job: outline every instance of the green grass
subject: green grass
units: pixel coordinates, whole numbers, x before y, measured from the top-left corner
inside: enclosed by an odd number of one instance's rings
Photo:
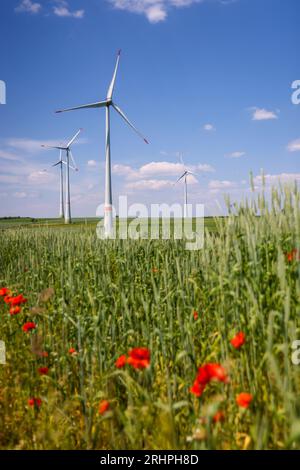
[[[30,228],[35,228],[43,226],[54,228],[63,228],[65,225],[63,219],[55,218],[44,218],[46,219],[38,218],[20,217],[16,218],[10,217],[8,218],[0,218],[0,230],[11,228],[19,228],[23,227]],[[91,225],[95,227],[99,221],[99,218],[74,218],[72,221],[71,227],[82,225]],[[216,221],[219,218],[209,217],[205,217],[205,228],[211,231],[216,231]]]
[[[285,254],[300,246],[300,196],[297,189],[273,192],[273,200],[268,209],[263,197],[258,198],[257,207],[239,207],[229,218],[209,219],[203,251],[186,251],[184,241],[104,241],[96,239],[95,224],[75,224],[70,231],[44,223],[29,230],[27,226],[0,231],[0,284],[26,296],[29,300],[19,315],[11,317],[6,304],[0,299],[0,339],[6,341],[7,363],[0,366],[0,449],[264,449],[299,448],[300,430],[300,367],[291,363],[291,343],[300,337],[300,269],[298,260],[288,261]],[[216,361],[226,368],[230,378],[229,384],[214,382],[208,385],[200,399],[190,393],[198,366]],[[145,370],[115,369],[116,358],[136,346],[148,347],[151,352],[151,367]],[[240,409],[234,398],[241,392],[251,392],[253,399],[250,409]],[[246,333],[246,344],[238,351],[231,348],[230,339],[239,331]],[[30,408],[26,402],[31,396],[41,397],[43,401],[40,410]],[[38,328],[28,335],[21,330],[25,321],[34,321]],[[109,399],[110,411],[103,415],[98,414],[99,401]],[[225,420],[214,425],[212,418],[217,409],[224,412]],[[40,377],[36,369],[43,365],[49,367],[49,375]],[[39,349],[50,353],[43,359],[36,354]],[[73,346],[79,353],[73,357],[67,352]],[[196,321],[192,315],[195,309],[200,314]],[[54,293],[44,291],[51,287]]]

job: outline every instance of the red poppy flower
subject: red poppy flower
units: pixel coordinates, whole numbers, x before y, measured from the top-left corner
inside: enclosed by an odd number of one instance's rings
[[[98,409],[99,414],[103,415],[104,414],[109,410],[110,406],[110,404],[108,400],[104,400],[100,402],[99,407],[99,411]]]
[[[236,396],[236,402],[240,407],[244,408],[248,408],[250,405],[253,399],[253,397],[251,394],[243,392]]]
[[[4,302],[8,304],[9,304],[11,299],[10,295],[6,295],[4,298]]]
[[[28,399],[28,405],[32,407],[35,407],[40,408],[41,404],[42,404],[42,400],[40,398],[36,397],[31,397],[33,398]]]
[[[197,311],[195,309],[193,312],[193,316],[194,320],[197,320],[199,316]]]
[[[223,411],[218,411],[213,417],[213,419],[212,419],[214,423],[223,422],[225,419],[225,415]]]
[[[195,396],[200,397],[202,394],[205,388],[206,384],[201,384],[196,378],[193,385],[190,389],[190,393],[194,394]]]
[[[24,332],[28,332],[35,329],[36,328],[36,324],[33,322],[28,322],[23,325],[22,329]]]
[[[0,288],[0,296],[3,297],[7,296],[9,292],[9,289],[7,288]]]
[[[238,332],[231,340],[230,342],[231,344],[235,349],[239,349],[245,344],[246,338],[245,334],[242,332]]]
[[[288,262],[291,262],[295,260],[300,260],[300,254],[298,250],[294,248],[294,249],[287,253],[286,256]]]
[[[49,371],[49,368],[47,367],[42,367],[38,368],[38,373],[41,375],[47,375]]]
[[[195,379],[200,383],[198,384],[206,385],[211,380],[209,368],[205,365],[203,366],[198,368],[197,378]]]
[[[19,314],[21,311],[21,307],[19,306],[14,306],[16,307],[11,307],[9,311],[10,315],[13,315],[11,316]]]
[[[201,396],[206,386],[210,381],[215,380],[225,383],[228,383],[228,377],[226,372],[224,368],[220,364],[214,363],[208,363],[198,368],[198,373],[193,385],[190,389],[190,392],[194,394],[199,397]]]
[[[122,368],[126,365],[127,361],[127,359],[126,355],[122,355],[116,360],[115,365],[118,368]]]
[[[214,363],[210,363],[205,365],[208,376],[209,374],[210,380],[216,380],[224,383],[228,383],[228,378],[227,374],[225,370],[220,364]]]
[[[27,301],[27,299],[23,297],[23,295],[21,294],[15,297],[10,297],[9,302],[12,306],[14,306],[26,303]]]
[[[127,363],[133,366],[134,368],[139,369],[146,368],[150,366],[150,353],[149,349],[145,348],[134,348],[130,351],[129,352],[129,356],[127,360]]]
[[[77,355],[77,352],[75,348],[71,347],[68,352],[69,352],[70,355]]]

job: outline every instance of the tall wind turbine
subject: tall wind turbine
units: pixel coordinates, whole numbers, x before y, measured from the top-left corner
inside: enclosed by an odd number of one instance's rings
[[[113,107],[133,130],[148,144],[148,142],[145,137],[141,134],[129,120],[121,109],[117,106],[113,100],[113,96],[116,78],[119,65],[121,51],[119,50],[117,55],[117,59],[111,83],[108,89],[107,95],[104,101],[83,105],[72,108],[56,111],[58,113],[89,108],[106,108],[106,139],[105,150],[106,158],[105,181],[105,196],[104,219],[104,229],[105,237],[108,238],[112,235],[113,231],[112,197],[111,172],[111,155],[110,132],[110,108]]]
[[[62,151],[60,148],[60,157],[58,162],[51,166],[54,166],[52,167],[60,166],[60,197],[59,214],[59,218],[64,219],[64,192],[63,173],[63,166],[64,162],[62,158]],[[52,148],[45,145],[42,145],[43,148]]]
[[[67,224],[71,223],[71,213],[70,190],[70,168],[76,171],[78,171],[71,149],[72,145],[80,133],[82,129],[80,129],[68,143],[66,146],[52,146],[42,145],[42,147],[56,149],[60,150],[60,159],[54,166],[60,165],[60,217],[64,216],[66,225]],[[65,208],[65,212],[63,206],[64,203],[63,198],[63,167],[64,163],[66,166],[66,189]],[[66,151],[66,161],[63,161],[62,156],[62,151]]]
[[[53,165],[53,167],[60,166],[60,206],[59,217],[63,219],[64,217],[64,192],[63,173],[63,165],[62,154],[62,150],[60,150],[60,158],[58,162],[57,163]]]
[[[184,171],[183,173],[177,180],[174,184],[174,185],[178,183],[180,180],[184,179],[184,218],[186,218],[188,214],[187,215],[188,197],[188,176],[190,175],[194,176],[198,176],[197,174],[187,169],[183,161],[182,155],[180,155],[180,159],[182,164],[184,167]]]

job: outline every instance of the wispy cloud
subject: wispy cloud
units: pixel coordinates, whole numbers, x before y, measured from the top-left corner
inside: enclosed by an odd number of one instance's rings
[[[12,195],[15,197],[19,199],[23,199],[27,197],[27,193],[25,192],[16,192]]]
[[[5,141],[5,145],[19,152],[31,153],[33,154],[40,153],[43,149],[42,150],[42,145],[47,145],[51,146],[58,145],[58,142],[53,140],[43,141],[25,138],[24,139],[20,138],[10,138]]]
[[[88,160],[87,165],[89,167],[95,167],[97,166],[97,162],[94,160]]]
[[[222,180],[211,180],[209,183],[209,188],[213,190],[221,190],[228,189],[232,188],[236,186],[236,184],[234,181]]]
[[[71,10],[68,0],[53,0],[54,4],[52,7],[52,14],[58,17],[65,18],[71,18],[80,19],[84,18],[85,14],[85,9]],[[42,12],[43,8],[41,3],[35,2],[32,0],[22,0],[21,3],[14,9],[18,13],[24,13],[37,14]],[[49,11],[45,11],[49,15]]]
[[[15,154],[5,150],[0,150],[0,159],[5,160],[7,160],[11,162],[22,162],[23,160],[22,158]]]
[[[168,15],[169,11],[173,8],[177,8],[177,9],[191,6],[195,4],[201,4],[209,0],[107,0],[112,4],[114,8],[138,14],[143,15],[147,18],[149,22],[154,24],[165,21]],[[224,5],[234,2],[232,0],[228,1],[224,0],[215,0]]]
[[[48,146],[57,146],[63,144],[63,145],[67,143],[67,140],[60,139],[54,140],[41,140],[26,138],[9,138],[4,141],[5,146],[20,152],[35,154],[48,150],[42,148],[43,145]],[[85,144],[89,141],[87,139],[81,138],[76,141],[73,145]]]
[[[231,158],[236,159],[246,156],[246,152],[242,151],[237,151],[233,152],[224,156],[228,157],[226,158]]]
[[[274,185],[277,183],[294,183],[295,181],[300,183],[300,173],[282,173],[280,174],[274,174],[258,175],[254,178],[254,182],[256,185],[260,185],[264,182],[268,185]]]
[[[55,175],[45,170],[38,170],[31,172],[28,176],[28,181],[31,183],[39,184],[43,185],[47,183],[53,182],[55,179]]]
[[[298,140],[295,140],[289,143],[287,148],[289,152],[295,152],[300,151],[300,139],[296,139]]]
[[[273,111],[262,108],[253,107],[252,109],[251,107],[252,115],[252,120],[255,121],[262,121],[278,119],[279,110]]]
[[[143,190],[147,189],[148,190],[159,190],[172,187],[175,181],[169,180],[147,179],[149,180],[141,180],[125,184],[127,189]]]
[[[53,8],[53,14],[59,17],[66,17],[78,19],[82,19],[83,18],[85,14],[85,10],[84,9],[76,10],[71,10],[67,1],[65,0],[56,0],[57,6],[56,4]]]
[[[203,126],[203,130],[207,132],[212,132],[216,130],[215,126],[213,125],[214,124],[208,123]]]
[[[171,176],[175,178],[181,175],[185,170],[187,168],[192,171],[197,171],[205,173],[215,171],[211,165],[207,164],[189,165],[185,166],[185,165],[181,163],[177,163],[162,161],[157,161],[155,162],[151,162],[144,165],[137,169],[135,169],[128,165],[117,164],[113,165],[113,172],[118,175],[124,177],[128,180],[144,179],[146,178]]]
[[[42,6],[40,3],[34,2],[31,0],[22,0],[20,4],[15,8],[15,11],[18,13],[25,13],[36,14],[40,12],[42,8]]]

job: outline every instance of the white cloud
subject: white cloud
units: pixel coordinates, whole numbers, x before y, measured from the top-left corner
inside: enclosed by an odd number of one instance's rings
[[[234,152],[230,154],[227,155],[228,158],[240,158],[246,155],[247,154],[243,151],[237,151],[235,152]]]
[[[75,10],[71,10],[69,6],[69,2],[66,0],[53,0],[55,4],[52,9],[53,15],[64,18],[69,18],[82,19],[85,14],[85,9]],[[14,9],[18,13],[27,13],[36,14],[41,13],[42,7],[41,3],[35,2],[31,0],[22,0],[21,3]]]
[[[252,116],[252,120],[254,121],[258,121],[271,120],[278,119],[278,115],[279,111],[278,110],[274,111],[266,110],[265,108],[261,108],[253,107],[255,108],[251,108],[253,112]]]
[[[94,160],[90,160],[87,162],[87,166],[90,167],[95,167],[97,166],[97,162]]]
[[[216,130],[216,128],[214,127],[215,126],[209,123],[208,123],[203,126],[203,130],[208,131],[206,132],[211,132]]]
[[[127,189],[144,190],[144,189],[153,190],[159,190],[172,187],[174,183],[174,181],[166,180],[148,179],[150,180],[142,180],[134,182],[128,183],[126,186]]]
[[[54,146],[59,144],[57,143],[59,142],[50,140],[46,141],[42,141],[31,139],[23,138],[25,139],[19,138],[13,138],[5,140],[5,143],[7,146],[17,150],[20,151],[28,153],[38,153],[42,151],[42,145]]]
[[[0,150],[0,159],[6,160],[10,161],[21,162],[23,161],[20,157],[10,152],[4,150]]]
[[[20,4],[15,8],[15,11],[19,13],[27,12],[28,13],[35,14],[39,13],[42,8],[41,4],[40,3],[36,3],[30,0],[22,0]]]
[[[198,164],[196,168],[196,170],[200,171],[201,172],[215,172],[215,170],[211,165],[207,164]]]
[[[158,177],[171,176],[175,178],[179,176],[184,172],[186,168],[184,164],[180,163],[176,163],[163,161],[158,161],[156,162],[151,162],[141,166],[139,169],[134,169],[128,165],[117,164],[113,165],[113,173],[114,173],[120,176],[124,176],[127,180],[142,179],[154,177]],[[211,172],[215,171],[213,167],[208,164],[200,164],[196,165],[187,165],[187,167],[190,171]]]
[[[298,140],[295,140],[289,143],[287,149],[288,147],[289,152],[295,152],[300,151],[300,139],[296,139]]]
[[[82,10],[76,10],[72,11],[70,10],[68,2],[65,0],[56,0],[57,5],[53,7],[53,14],[59,17],[67,17],[71,18],[82,19],[83,18],[85,14],[85,10],[81,9]]]
[[[21,181],[19,181],[19,177],[17,175],[7,174],[0,174],[0,183],[9,184],[17,184]]]
[[[280,174],[267,174],[263,176],[259,175],[254,178],[254,182],[257,186],[258,185],[262,184],[264,178],[266,184],[269,185],[273,185],[280,182],[283,183],[291,183],[296,182],[294,181],[300,182],[300,173],[282,173]]]
[[[44,184],[52,182],[55,178],[55,177],[53,174],[46,171],[40,170],[36,171],[34,171],[28,175],[28,180],[30,183],[39,184]]]
[[[201,3],[206,0],[109,0],[113,7],[117,9],[143,15],[147,18],[150,23],[158,23],[164,21],[167,17],[168,13],[171,8],[179,8],[191,6],[193,4]]]
[[[235,187],[236,183],[232,181],[224,180],[211,180],[209,183],[209,188],[215,190],[229,189]]]
[[[175,163],[162,161],[160,162],[153,162],[143,165],[139,170],[139,174],[143,177],[147,177],[157,175],[155,176],[164,175],[178,175],[179,173],[184,171],[184,165],[180,163]]]
[[[42,148],[43,145],[48,146],[53,146],[64,145],[64,142],[61,140],[38,140],[26,138],[11,138],[4,141],[6,146],[16,150],[28,153],[35,154],[51,149]],[[73,145],[85,144],[89,141],[81,138],[76,141]]]
[[[15,197],[19,199],[23,199],[27,197],[27,193],[25,192],[16,192],[14,193],[14,197]]]

